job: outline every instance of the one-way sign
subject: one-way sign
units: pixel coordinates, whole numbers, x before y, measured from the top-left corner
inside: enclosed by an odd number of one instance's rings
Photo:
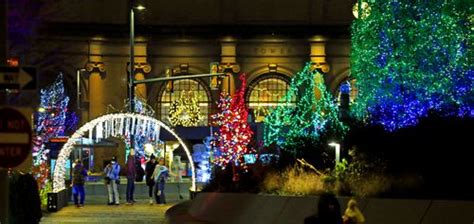
[[[19,91],[24,90],[36,90],[37,84],[36,69],[33,67],[14,67],[0,66],[0,91],[13,90]]]

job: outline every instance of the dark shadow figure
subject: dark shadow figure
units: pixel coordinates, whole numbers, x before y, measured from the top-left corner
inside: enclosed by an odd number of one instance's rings
[[[340,209],[340,205],[336,198],[334,194],[330,193],[325,193],[320,196],[318,203],[318,210],[317,215],[313,215],[308,217],[304,219],[304,224],[342,224],[342,218]]]

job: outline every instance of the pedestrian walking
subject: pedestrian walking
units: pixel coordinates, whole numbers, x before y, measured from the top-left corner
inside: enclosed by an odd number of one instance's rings
[[[120,205],[119,198],[118,186],[120,183],[120,175],[119,177],[120,170],[120,166],[117,161],[115,156],[113,157],[111,161],[106,167],[104,170],[104,172],[106,176],[106,182],[108,194],[108,199],[109,197],[108,204],[111,205]],[[107,178],[108,180],[108,185],[107,182]]]
[[[346,224],[361,224],[365,223],[365,218],[362,213],[359,209],[357,205],[357,201],[354,199],[350,199],[347,205],[343,218],[343,223]]]
[[[153,204],[153,188],[155,184],[154,178],[153,177],[153,173],[157,164],[155,157],[152,153],[151,155],[150,158],[146,163],[145,169],[146,183],[147,187],[148,185],[149,203],[152,204]]]
[[[169,171],[167,167],[165,166],[163,158],[160,158],[159,163],[155,168],[153,175],[155,183],[154,190],[154,194],[155,200],[157,204],[166,204],[166,201],[164,192],[166,181],[169,175]]]
[[[85,188],[84,190],[85,179],[87,175],[87,171],[80,160],[76,160],[75,163],[72,174],[73,175],[72,182],[72,188],[74,200],[76,207],[82,207],[84,206],[85,196]]]
[[[136,202],[134,199],[135,182],[136,174],[136,168],[134,150],[132,149],[127,159],[127,179],[126,198],[127,204],[132,204]]]

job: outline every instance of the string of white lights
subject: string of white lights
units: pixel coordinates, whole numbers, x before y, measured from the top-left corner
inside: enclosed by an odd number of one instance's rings
[[[115,126],[129,128],[129,125],[123,125],[120,121],[125,120],[125,124],[132,124],[131,133],[140,134],[140,128],[143,135],[155,137],[155,141],[158,141],[161,127],[168,131],[172,135],[176,138],[185,151],[187,157],[191,166],[192,190],[196,189],[195,169],[193,160],[189,149],[179,136],[168,126],[162,122],[152,117],[139,114],[127,113],[118,113],[114,114],[107,114],[90,121],[78,129],[68,140],[64,145],[59,153],[55,168],[53,180],[53,192],[58,192],[66,188],[65,183],[66,161],[68,160],[71,153],[77,140],[84,136],[86,132],[93,133],[96,128],[96,133],[101,132],[101,134],[96,134],[95,139],[97,142],[98,138],[107,138],[111,136],[120,137],[121,133],[127,133],[127,129],[114,132]],[[135,127],[135,124],[154,126],[154,129],[144,127]],[[154,133],[145,133],[145,131],[151,131]],[[88,138],[94,138],[91,133]]]

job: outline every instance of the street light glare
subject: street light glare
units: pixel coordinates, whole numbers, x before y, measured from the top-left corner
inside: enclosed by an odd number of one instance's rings
[[[333,142],[332,142],[327,145],[332,146],[336,146],[340,144]]]
[[[146,9],[146,7],[142,5],[137,5],[135,8],[138,10],[142,10]]]

